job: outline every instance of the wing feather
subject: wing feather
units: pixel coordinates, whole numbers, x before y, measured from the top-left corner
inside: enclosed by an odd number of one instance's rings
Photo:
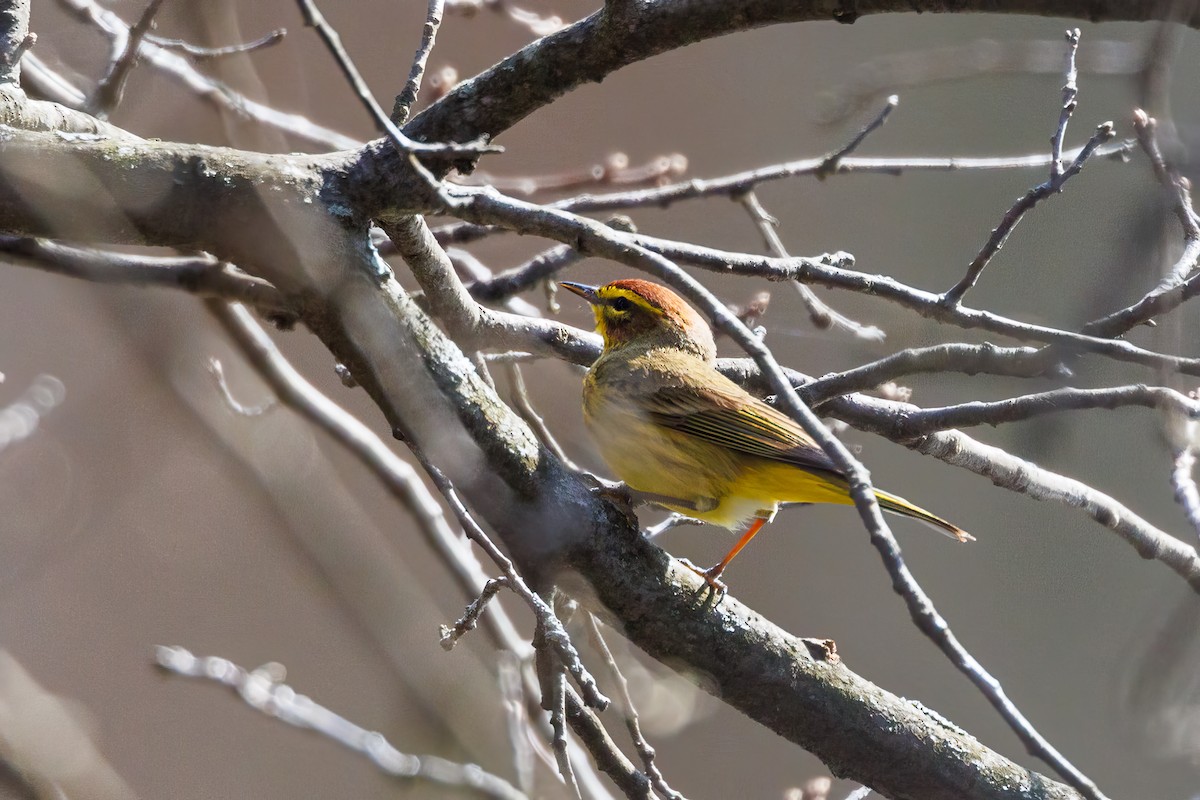
[[[840,479],[842,473],[795,421],[733,384],[727,386],[700,386],[689,380],[688,385],[659,388],[653,395],[650,416],[658,424],[734,450],[764,458],[791,464],[803,469],[825,473]]]

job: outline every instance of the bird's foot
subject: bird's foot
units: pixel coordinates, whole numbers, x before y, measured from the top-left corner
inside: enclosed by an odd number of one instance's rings
[[[720,580],[720,576],[723,571],[723,565],[718,564],[707,569],[701,568],[686,558],[679,558],[678,561],[684,566],[704,579],[708,586],[712,588],[716,594],[717,598],[723,597],[727,593],[728,587],[724,581]]]
[[[589,485],[589,491],[598,498],[605,500],[616,506],[634,527],[639,527],[639,522],[634,511],[635,495],[628,485],[623,482],[610,481],[588,472],[580,472],[581,476]]]

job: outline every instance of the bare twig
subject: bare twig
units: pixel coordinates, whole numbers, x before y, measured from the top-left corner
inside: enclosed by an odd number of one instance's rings
[[[772,165],[717,178],[692,180],[648,189],[602,194],[585,194],[548,204],[552,208],[581,212],[667,207],[678,202],[711,197],[733,197],[753,189],[760,184],[801,176],[814,176],[825,161],[825,156]],[[910,172],[994,171],[1048,167],[1052,161],[1049,153],[1007,157],[892,157],[888,158],[842,157],[831,174],[858,174],[899,175]],[[444,244],[470,242],[504,229],[463,222],[445,224],[435,229],[438,240]],[[1096,149],[1092,158],[1125,159],[1135,146],[1133,141],[1125,141]],[[1080,154],[1080,148],[1065,154],[1072,159]]]
[[[1024,420],[1045,414],[1087,409],[1113,409],[1132,405],[1167,410],[1190,420],[1200,419],[1200,403],[1170,388],[1136,385],[1094,389],[1064,388],[991,402],[976,401],[946,407],[915,409],[906,405],[899,406],[891,413],[881,416],[878,429],[894,440],[902,442],[936,431],[979,425],[993,425]]]
[[[1200,219],[1194,209],[1190,191],[1190,182],[1166,164],[1158,145],[1156,121],[1139,108],[1134,114],[1134,124],[1139,144],[1149,159],[1160,184],[1171,193],[1173,211],[1182,226],[1184,237],[1184,250],[1170,270],[1157,286],[1132,305],[1089,323],[1081,329],[1083,333],[1094,336],[1113,337],[1120,336],[1138,325],[1150,322],[1156,317],[1169,312],[1200,292],[1200,278],[1195,270],[1200,259]]]
[[[397,751],[380,733],[366,730],[283,684],[283,670],[279,664],[269,664],[252,671],[248,671],[221,657],[197,657],[182,647],[158,646],[156,650],[156,663],[166,671],[178,675],[215,681],[234,690],[249,707],[295,727],[313,731],[367,757],[384,773],[399,778],[422,780],[453,789],[466,790],[498,800],[528,800],[527,796],[503,779],[475,765],[457,763],[435,756],[416,756]]]
[[[1061,112],[1057,128],[1051,139],[1051,178],[1061,177],[1063,171],[1062,152],[1068,123],[1077,106],[1078,87],[1077,83],[1078,73],[1076,65],[1076,59],[1080,38],[1080,29],[1074,28],[1066,31],[1065,38],[1068,46],[1066,57],[1065,79]]]
[[[1066,377],[1070,373],[1043,348],[1023,347],[1000,347],[990,344],[947,343],[923,348],[911,348],[843,372],[824,376],[800,387],[801,396],[811,405],[817,405],[832,397],[871,389],[904,376],[930,372],[959,372],[971,375],[982,373],[1032,378],[1047,375]]]
[[[152,35],[146,36],[146,41],[166,50],[177,51],[196,61],[209,61],[236,55],[246,54],[273,46],[283,41],[287,33],[286,29],[279,28],[253,41],[220,47],[204,47],[179,39],[170,39]]]
[[[106,119],[120,102],[126,81],[129,75],[138,62],[142,42],[153,26],[154,18],[164,0],[150,0],[137,23],[129,29],[122,51],[111,64],[108,72],[99,82],[88,103],[89,111],[102,119]]]
[[[578,471],[578,466],[567,456],[545,423],[542,417],[532,405],[519,364],[512,362],[503,363],[504,372],[508,375],[512,390],[511,394],[515,409],[532,429],[542,444],[570,469]]]
[[[494,596],[508,584],[506,576],[500,576],[485,583],[478,597],[467,608],[463,616],[452,626],[441,626],[441,646],[448,651],[452,649],[460,638],[468,632],[475,629],[480,616]]]
[[[214,297],[245,303],[284,328],[294,323],[298,315],[276,288],[266,281],[249,275],[207,254],[173,257],[154,257],[72,246],[50,240],[32,237],[0,236],[0,252],[16,262],[57,274],[102,283],[117,283],[138,286],[158,286],[182,289],[204,297]]]
[[[975,258],[971,263],[962,279],[942,295],[942,302],[949,306],[957,305],[963,297],[974,285],[995,254],[1003,247],[1013,230],[1027,212],[1044,199],[1061,191],[1063,184],[1082,169],[1083,165],[1103,142],[1110,140],[1116,133],[1111,121],[1100,125],[1079,154],[1066,169],[1053,176],[1047,181],[1031,189],[1009,209]]]
[[[474,519],[443,472],[429,461],[413,442],[408,440],[413,453],[441,492],[469,538],[479,546],[501,569],[511,589],[532,608],[543,630],[543,636],[579,687],[588,706],[602,710],[609,704],[609,700],[599,690],[594,679],[584,666],[564,627],[545,600],[531,590],[517,572],[512,563],[491,540]]]
[[[186,58],[155,44],[153,39],[149,37],[141,43],[141,56],[147,63],[178,83],[201,100],[209,103],[218,109],[278,130],[328,149],[346,150],[362,146],[360,141],[319,125],[301,115],[282,112],[269,106],[251,99],[220,82],[199,72]],[[92,0],[59,0],[59,4],[76,18],[91,25],[114,41],[121,42],[128,36],[129,26],[113,12],[99,6]],[[84,103],[82,95],[76,103],[62,96],[52,98],[76,109]]]
[[[850,140],[840,148],[826,155],[814,173],[818,180],[823,180],[830,174],[836,170],[843,158],[857,149],[869,135],[883,126],[888,118],[898,105],[899,96],[894,94],[889,96],[880,112]]]
[[[875,326],[862,324],[838,312],[816,296],[812,289],[797,281],[791,281],[809,313],[810,322],[819,329],[833,328],[843,330],[868,341],[882,341],[885,337],[884,331]],[[777,231],[778,221],[768,213],[759,200],[755,192],[751,190],[735,197],[747,211],[773,255],[779,258],[788,258],[789,256]],[[865,137],[871,127],[867,127],[856,140],[844,148],[847,152]]]
[[[489,278],[473,281],[466,287],[473,297],[483,302],[496,302],[530,288],[583,259],[585,255],[567,244],[559,244],[535,256],[527,262]]]
[[[1013,230],[1025,214],[1043,199],[1060,192],[1067,181],[1081,170],[1084,164],[1102,144],[1114,138],[1115,130],[1111,122],[1101,123],[1089,140],[1065,169],[1062,163],[1062,150],[1067,124],[1076,107],[1077,94],[1075,56],[1079,41],[1079,29],[1072,29],[1065,34],[1068,45],[1067,76],[1060,119],[1052,140],[1050,175],[1048,180],[1031,189],[1010,208],[970,265],[962,279],[942,295],[941,302],[950,307],[958,305],[967,292],[974,286],[992,258],[1004,245]]]
[[[617,689],[617,696],[622,714],[633,745],[641,760],[644,772],[648,776],[656,791],[669,800],[685,800],[683,795],[671,788],[655,762],[656,754],[654,749],[645,738],[641,730],[639,717],[629,692],[628,682],[619,667],[594,615],[588,613],[584,616],[589,638],[601,656]]]
[[[239,401],[234,395],[227,382],[223,367],[219,359],[210,358],[207,365],[209,373],[212,377],[227,406],[237,414],[247,417],[253,417],[260,416],[275,407],[275,398],[271,398],[256,406],[248,406]]]
[[[566,728],[566,676],[561,663],[554,655],[546,639],[544,626],[538,624],[534,637],[536,671],[542,690],[542,708],[548,713],[552,732],[551,745],[561,778],[577,800],[581,800],[580,789],[568,756],[568,744]]]
[[[485,153],[502,152],[502,148],[489,144],[482,139],[474,142],[429,144],[412,139],[402,132],[384,112],[375,99],[366,82],[343,46],[336,30],[326,21],[313,0],[297,0],[306,25],[315,29],[335,60],[343,74],[380,129],[393,143],[400,152],[414,156],[418,154],[454,157],[477,157]],[[413,166],[424,172],[431,185],[436,189],[439,182],[420,165],[414,157]]]
[[[1185,358],[1153,352],[1124,341],[1088,336],[1052,327],[1022,322],[987,311],[957,305],[950,307],[940,302],[941,296],[910,287],[886,276],[863,273],[841,266],[853,262],[849,254],[839,253],[817,258],[778,259],[719,250],[637,234],[624,237],[648,250],[674,260],[725,273],[755,276],[773,280],[796,280],[854,291],[896,303],[925,317],[965,328],[977,328],[1023,340],[1062,345],[1065,351],[1094,353],[1118,360],[1194,375],[1200,375],[1200,360]],[[553,213],[543,207],[533,207],[542,219]],[[518,200],[506,199],[504,204],[520,204]]]
[[[527,195],[550,191],[559,191],[593,186],[638,185],[659,185],[669,180],[676,180],[686,171],[688,162],[686,157],[678,153],[656,157],[644,164],[630,166],[628,155],[618,152],[610,155],[602,162],[585,169],[574,169],[552,174],[512,177],[500,176],[478,171],[469,176],[455,181],[464,185],[490,185],[501,191]]]
[[[435,43],[437,32],[442,22],[444,7],[444,0],[429,0],[426,18],[422,31],[422,39],[414,55],[408,78],[405,85],[395,99],[391,119],[397,125],[403,125],[410,115],[412,106],[416,102],[429,57]]]

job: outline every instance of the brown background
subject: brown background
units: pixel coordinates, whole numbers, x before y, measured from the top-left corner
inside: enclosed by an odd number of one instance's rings
[[[63,380],[67,395],[35,434],[0,451],[0,645],[46,690],[66,697],[108,762],[139,797],[438,796],[428,786],[398,784],[332,743],[265,718],[216,687],[163,676],[152,668],[153,644],[177,644],[252,666],[271,660],[287,664],[292,685],[406,750],[470,760],[512,778],[495,687],[494,658],[480,635],[446,655],[437,644],[437,624],[457,618],[464,602],[399,511],[355,461],[280,409],[250,420],[229,412],[204,371],[209,356],[222,357],[237,396],[250,405],[265,398],[193,299],[182,294],[95,286],[12,267],[0,271],[0,401],[11,402],[42,372]],[[972,530],[980,542],[960,548],[903,521],[895,525],[912,568],[957,632],[1046,736],[1114,798],[1186,798],[1199,791],[1196,735],[1164,741],[1145,734],[1166,698],[1195,729],[1197,646],[1184,632],[1182,652],[1167,660],[1149,649],[1155,633],[1179,603],[1197,604],[1176,575],[1135,552],[1077,510],[1035,502],[884,441],[849,433],[877,482]],[[781,27],[724,38],[638,64],[541,111],[499,139],[508,151],[486,163],[497,174],[541,173],[593,164],[619,149],[637,163],[674,151],[688,156],[691,176],[705,177],[825,152],[843,142],[880,101],[830,127],[816,124],[822,98],[871,59],[992,39],[1057,47],[1065,22],[1045,18],[902,16]],[[788,510],[727,574],[736,596],[795,634],[834,638],[851,669],[960,723],[989,745],[1042,772],[983,699],[914,629],[851,510]],[[851,250],[860,268],[940,291],[956,280],[1011,201],[1045,174],[1018,171],[804,179],[767,185],[760,193],[793,253]],[[1022,224],[969,300],[1002,313],[1070,328],[1142,293],[1162,267],[1142,238],[1158,194],[1141,156],[1129,164],[1094,163]],[[649,664],[633,673],[661,766],[676,787],[692,798],[773,797],[823,771],[814,759]],[[901,107],[862,155],[995,155],[1044,151],[1057,117],[1062,77],[1056,69],[933,81],[901,92]],[[222,45],[288,27],[283,45],[210,68],[248,94],[363,139],[373,135],[368,119],[290,2],[166,4],[158,33]],[[1134,409],[1053,416],[976,435],[1111,492],[1153,523],[1188,539],[1193,536],[1171,495],[1160,418]],[[916,345],[984,338],[939,326],[877,301],[821,291],[842,311],[885,328],[888,341],[875,345],[812,329],[790,288],[774,287],[767,337],[785,363],[819,375]],[[115,122],[145,136],[287,151],[301,146],[216,114],[150,68],[136,72]],[[324,8],[387,108],[407,72],[425,3],[362,1]],[[738,206],[716,199],[634,214],[643,231],[760,252],[756,232]],[[529,32],[496,14],[447,18],[431,62],[469,76],[528,42]],[[39,55],[88,87],[104,63],[107,41],[40,0],[32,8]],[[576,370],[549,362],[528,370],[535,397],[570,453],[592,469],[603,470],[579,428]],[[1124,136],[1139,95],[1135,77],[1085,74],[1070,142],[1078,145],[1100,121],[1113,119]],[[924,406],[1050,389],[1049,382],[926,376],[909,380]],[[360,393],[337,385],[330,360],[308,333],[276,337],[308,375],[385,435],[382,419]],[[729,541],[719,532],[682,527],[663,538],[664,548],[702,563],[719,557]],[[1197,117],[1195,43],[1185,34],[1172,96],[1181,128]],[[1155,331],[1136,332],[1137,342],[1195,357],[1195,313],[1186,310]],[[503,236],[475,251],[497,270],[517,263],[546,243]],[[1087,360],[1076,385],[1158,380],[1144,370]],[[1150,26],[1084,26],[1083,54],[1106,40],[1146,42]],[[733,303],[761,288],[753,282],[700,276]],[[569,271],[572,279],[598,282],[623,274],[612,265],[589,260]],[[573,21],[592,10],[588,3],[560,0],[528,6]],[[1128,689],[1143,672],[1155,678],[1138,703],[1127,702]],[[585,312],[565,297],[563,319],[586,326]],[[112,7],[132,20],[141,4],[121,1]]]

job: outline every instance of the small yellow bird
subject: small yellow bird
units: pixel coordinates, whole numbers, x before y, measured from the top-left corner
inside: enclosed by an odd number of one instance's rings
[[[605,349],[587,373],[583,390],[584,419],[605,461],[638,499],[735,531],[750,522],[740,539],[721,561],[706,571],[683,561],[718,591],[726,589],[719,575],[761,528],[774,517],[781,503],[816,503],[853,504],[845,476],[795,421],[750,394],[715,369],[716,348],[709,324],[671,289],[640,279],[624,279],[599,287],[570,282],[559,284],[591,303]],[[876,499],[883,509],[921,521],[962,542],[974,540],[966,531],[898,497],[876,489]]]

